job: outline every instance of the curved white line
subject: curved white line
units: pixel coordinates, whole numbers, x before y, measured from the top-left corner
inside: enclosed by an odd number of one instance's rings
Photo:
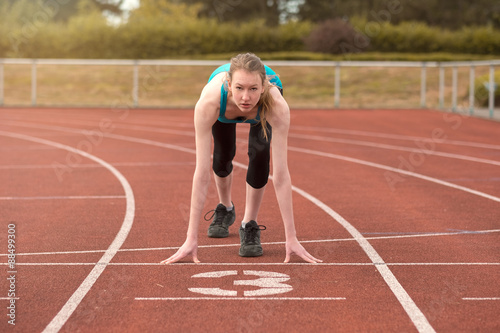
[[[430,138],[428,137],[408,136],[404,135],[389,134],[385,133],[364,131],[356,130],[347,130],[334,128],[314,127],[309,127],[293,125],[294,130],[310,131],[319,132],[333,133],[353,135],[358,136],[363,136],[384,138],[388,139],[399,140],[412,141],[427,140]],[[464,141],[454,140],[450,140],[446,139],[439,143],[443,144],[465,146],[490,149],[500,150],[500,145],[487,144],[483,143]]]
[[[364,165],[410,176],[439,184],[448,187],[463,191],[472,194],[483,197],[487,199],[495,201],[500,203],[500,198],[489,194],[451,183],[435,178],[412,172],[395,168],[380,164],[366,161],[358,159],[335,154],[322,152],[313,150],[295,147],[289,147],[289,150],[325,157],[342,160],[358,164]]]
[[[431,237],[474,235],[483,235],[493,233],[499,233],[500,229],[491,229],[489,230],[466,231],[429,233],[409,234],[385,236],[364,237],[368,240],[392,240],[412,238]],[[83,251],[69,251],[47,252],[34,252],[16,253],[16,256],[46,256],[76,254],[92,254],[105,252],[105,250],[85,250]],[[176,250],[180,248],[180,246],[174,246],[170,247],[140,248],[133,248],[121,249],[117,252],[131,252],[154,251]],[[355,238],[338,238],[336,239],[327,239],[305,240],[299,241],[302,243],[322,243],[345,242],[355,241]],[[234,243],[232,244],[222,244],[200,245],[197,247],[203,248],[239,247],[240,243]],[[262,245],[283,245],[287,242],[281,241],[277,241],[273,242],[262,242]],[[8,256],[8,253],[0,253],[0,257],[4,257]],[[4,264],[0,262],[0,266]]]
[[[387,266],[380,256],[363,235],[341,216],[319,200],[306,192],[294,186],[293,190],[315,204],[340,223],[353,237],[360,245],[365,252],[376,266],[380,273],[403,307],[419,331],[420,332],[435,332],[423,314],[410,297]],[[289,147],[292,150],[340,159],[370,166],[384,169],[420,178],[453,188],[458,189],[496,201],[500,201],[497,197],[491,196],[484,193],[449,183],[430,177],[378,164],[333,154],[323,153],[305,149]],[[192,153],[196,151],[178,146],[142,139],[105,133],[107,137],[153,145],[182,151]],[[246,166],[236,162],[234,164],[240,167],[246,168]]]
[[[306,135],[294,134],[290,134],[290,137],[300,138],[310,140],[316,140],[316,141],[341,143],[353,145],[372,147],[381,149],[394,150],[404,151],[422,154],[432,156],[439,156],[448,158],[459,159],[467,161],[488,164],[493,165],[500,166],[500,161],[486,159],[463,155],[457,154],[448,153],[436,151],[433,149],[422,149],[398,146],[357,140],[345,139],[333,138],[327,137]]]
[[[420,332],[434,332],[434,330],[425,317],[401,285],[382,259],[368,241],[362,234],[341,216],[319,200],[307,193],[293,186],[293,190],[305,197],[322,209],[336,220],[352,235],[372,261],[377,264],[377,268],[382,276]],[[356,163],[383,169],[412,176],[464,191],[496,201],[500,202],[500,198],[495,197],[484,193],[429,177],[414,173],[378,164],[333,154],[325,153],[299,148],[289,147],[289,149],[305,153],[312,153],[317,155],[341,159]],[[145,139],[135,138],[127,136],[105,133],[104,135],[111,138],[157,146],[181,151],[195,154],[195,150],[178,146]],[[81,132],[78,130],[59,129],[56,130],[62,130],[68,132]],[[240,167],[246,168],[246,166],[236,162],[234,164]]]
[[[353,237],[358,243],[374,264],[376,264],[377,269],[408,315],[416,327],[419,332],[435,332],[435,331],[419,308],[399,282],[382,258],[363,235],[353,226],[339,214],[318,199],[306,192],[292,185],[292,190],[301,195],[323,210],[335,220],[341,224]],[[177,147],[174,145],[162,143],[144,139],[138,139],[120,135],[108,134],[105,136],[124,140],[156,145],[185,152],[196,153],[194,149],[187,149],[183,147]],[[239,162],[233,161],[234,165],[240,168],[247,169],[247,166]]]
[[[413,262],[401,263],[396,262],[390,263],[384,263],[362,262],[358,263],[354,262],[341,262],[319,263],[312,265],[306,262],[291,262],[287,263],[279,262],[207,262],[200,263],[188,262],[178,262],[175,266],[304,266],[308,267],[321,266],[374,266],[378,265],[395,266],[500,266],[500,262],[427,262],[423,263],[421,262],[411,263]],[[16,263],[16,265],[23,266],[93,266],[101,263],[89,262],[62,262],[58,263],[50,262],[35,262],[31,263]],[[110,266],[164,266],[164,264],[157,262],[112,262],[105,265]],[[7,266],[9,263],[0,263],[0,266]]]
[[[292,190],[298,193],[325,211],[329,215],[342,225],[355,239],[365,252],[373,263],[377,263],[377,269],[408,315],[416,327],[419,332],[435,332],[435,331],[419,308],[414,302],[406,291],[399,282],[387,265],[376,251],[357,229],[348,222],[341,216],[329,207],[319,200],[306,192],[292,185]],[[105,133],[106,137],[147,144],[168,148],[190,153],[196,153],[195,149],[190,149],[170,144],[166,144],[151,140],[136,138],[120,135]],[[232,162],[236,166],[246,169],[247,166],[237,162]],[[77,130],[69,130],[65,129],[64,131],[81,132]]]
[[[431,177],[420,174],[399,169],[379,164],[345,156],[327,153],[289,146],[288,149],[294,151],[306,153],[343,160],[355,163],[382,169],[410,176],[418,178],[435,183],[460,190],[495,201],[500,202],[500,198],[495,197],[482,192],[471,189],[463,186],[457,185]],[[103,133],[103,136],[111,138],[161,147],[185,152],[193,154],[196,153],[195,149],[186,148],[181,146],[174,145],[146,139],[137,138],[109,133]],[[38,128],[73,133],[82,133],[82,130],[76,129],[70,129],[58,126],[38,125],[32,125],[21,122],[11,121],[8,123],[16,123],[17,126],[32,128]]]
[[[318,199],[304,191],[294,186],[293,185],[293,190],[319,207],[344,227],[353,237],[376,266],[377,269],[408,315],[416,327],[419,332],[435,332],[425,316],[418,307],[394,275],[382,258],[363,235],[352,225],[339,214]]]
[[[121,227],[114,239],[97,264],[68,300],[57,314],[46,327],[43,332],[47,333],[52,332],[58,332],[76,309],[91,288],[123,244],[128,235],[133,223],[135,212],[135,200],[131,186],[123,175],[111,165],[99,158],[84,151],[73,148],[59,143],[25,135],[10,132],[0,131],[0,135],[38,143],[51,146],[81,155],[81,156],[92,160],[100,164],[111,172],[120,182],[124,190],[126,197],[126,213]]]
[[[399,146],[358,140],[324,137],[320,136],[306,135],[290,133],[289,136],[291,137],[307,139],[311,140],[324,141],[371,147],[383,149],[404,151],[423,154],[431,156],[439,156],[443,157],[493,165],[500,166],[500,161],[486,159],[464,155],[441,152],[431,149],[422,149]],[[138,131],[145,131],[181,135],[193,137],[194,136],[194,132],[182,131],[174,131],[162,128],[159,129],[154,127],[123,125],[116,125],[113,127]],[[43,128],[62,131],[76,133],[81,132],[81,130],[73,129],[69,129],[65,127],[44,125],[30,125],[24,122],[14,121],[7,121],[4,123],[9,123],[17,126],[37,128]],[[73,124],[90,126],[95,123],[90,122],[72,122]],[[453,142],[443,140],[435,143],[443,144]],[[422,140],[428,140],[428,138],[410,137],[406,137]],[[488,147],[480,147],[483,148],[487,148],[498,147],[500,150],[500,146],[489,145]],[[106,135],[112,137],[111,133]],[[404,137],[399,135],[396,137]],[[455,145],[459,143],[451,143]],[[246,140],[239,140],[243,142]]]
[[[382,138],[407,141],[422,141],[429,140],[430,137],[411,136],[385,133],[356,130],[349,130],[327,127],[309,127],[297,125],[293,125],[293,130],[304,131],[309,131],[331,133],[345,134],[349,135]],[[170,122],[162,124],[163,127],[159,129],[157,127],[149,126],[153,124],[141,122],[136,125],[132,125],[116,124],[116,128],[135,130],[141,130],[162,133],[169,133],[190,136],[194,136],[194,133],[190,132],[165,129],[165,126],[176,127],[182,127],[192,129],[193,125],[192,123],[181,123],[177,122],[174,124]],[[441,144],[472,147],[489,149],[500,150],[500,145],[496,145],[476,142],[445,139],[438,142]],[[69,122],[65,121],[59,121],[52,119],[51,122],[69,124],[88,126],[95,126],[95,122],[85,121],[73,121]],[[25,122],[21,122],[14,120],[6,120],[2,123],[17,123],[26,124]],[[159,125],[156,122],[154,125]]]

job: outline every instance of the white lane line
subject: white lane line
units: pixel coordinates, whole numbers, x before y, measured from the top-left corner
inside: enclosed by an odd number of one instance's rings
[[[112,196],[53,196],[31,197],[0,197],[0,201],[4,201],[27,200],[70,200],[77,199],[75,200],[92,199],[122,199],[127,197],[123,195],[114,195]]]
[[[185,262],[180,262],[170,266],[303,266],[307,268],[310,268],[318,266],[375,266],[379,265],[390,266],[500,266],[500,262],[456,262],[448,263],[444,262],[406,263],[388,263],[384,262],[378,263],[369,262],[363,263],[347,263],[343,262],[335,263],[322,263],[312,264],[303,262],[293,263],[274,262],[244,263],[226,263],[216,262],[212,263],[206,262],[199,263]],[[165,267],[165,265],[158,262],[149,263],[133,262],[134,263],[120,262],[105,263],[97,262],[61,262],[57,263],[53,262],[37,262],[29,263],[23,262],[21,263],[16,263],[17,266],[90,266],[98,265],[109,266],[156,266]],[[0,266],[7,266],[7,263],[0,263]]]
[[[474,298],[470,297],[464,297],[463,300],[470,301],[500,301],[500,297],[478,297]]]
[[[114,175],[119,181],[122,186],[126,196],[126,213],[120,229],[109,247],[101,258],[99,262],[109,263],[121,247],[128,235],[133,223],[135,212],[135,201],[132,189],[126,178],[117,170],[113,166],[99,158],[84,151],[65,145],[59,143],[25,135],[10,132],[0,131],[0,135],[38,143],[62,149],[79,155],[94,161],[100,164]],[[93,269],[72,295],[53,319],[46,327],[43,332],[45,333],[54,332],[58,332],[76,309],[85,296],[105,269],[107,265],[95,265]]]
[[[390,263],[387,265],[396,266],[500,266],[500,262],[460,262],[440,263],[436,262],[434,263],[430,262],[426,262],[424,263]]]
[[[352,225],[339,214],[321,201],[308,193],[292,185],[294,191],[306,198],[324,211],[344,227],[358,243],[373,263],[379,263],[375,266],[408,315],[416,327],[419,332],[435,332],[435,331],[425,316],[412,299],[403,287],[378,253],[364,236]]]
[[[495,233],[499,233],[500,229],[492,229],[490,230],[468,231],[462,230],[455,232],[431,233],[424,233],[401,235],[380,236],[370,237],[364,237],[368,240],[378,240],[403,239],[421,237],[436,237],[443,236],[466,235],[481,235]],[[46,252],[16,253],[17,256],[31,256],[54,255],[81,254],[101,253],[106,251],[104,250],[86,250],[84,251],[70,251]],[[178,250],[179,246],[173,247],[138,248],[121,249],[117,252],[128,252],[151,251]],[[340,242],[355,241],[355,238],[341,238],[337,239],[304,240],[300,240],[301,243],[317,243]],[[233,247],[238,247],[242,244],[236,243],[231,244],[223,244],[201,245],[197,246],[200,248],[210,248]],[[262,245],[282,245],[287,242],[282,241],[275,242],[263,242]],[[7,252],[0,255],[1,256],[8,256]]]
[[[116,167],[145,167],[168,166],[178,166],[195,165],[195,162],[121,162],[112,164]],[[23,169],[52,169],[55,167],[52,165],[5,165],[0,167],[0,169],[3,170],[8,169],[6,170],[14,169],[12,170]],[[84,163],[72,166],[72,168],[100,168],[103,166],[96,164],[82,164]]]
[[[377,265],[376,267],[407,313],[419,331],[420,332],[434,332],[434,330],[423,314],[386,265]],[[325,211],[341,224],[357,241],[373,262],[383,262],[382,259],[368,241],[348,222],[330,208],[314,197],[303,191],[293,186],[293,190],[307,198]],[[417,177],[443,185],[463,190],[470,193],[478,195],[500,202],[500,199],[484,193],[441,181],[437,179],[406,171],[360,160],[332,154],[323,153],[305,149],[289,147],[289,149],[304,152],[318,154],[322,156],[333,157],[353,162],[397,172]],[[160,143],[155,141],[111,134],[104,134],[108,137],[158,146],[182,151],[195,154],[195,150],[169,144]],[[245,169],[247,167],[238,162],[238,166]],[[65,131],[75,132],[71,130],[63,129]]]
[[[500,203],[500,198],[478,191],[462,186],[451,183],[435,178],[412,172],[379,164],[345,156],[317,151],[301,148],[288,146],[288,150],[294,151],[326,157],[338,159],[368,166],[386,170],[418,178],[463,191],[489,199]],[[136,138],[132,137],[107,133],[103,133],[104,136],[121,140],[138,143],[146,144],[189,153],[196,154],[195,149],[192,149],[170,144],[144,139]],[[57,126],[33,125],[19,122],[15,122],[17,126],[33,128],[39,128],[59,131],[73,133],[83,133],[83,130],[73,129],[69,129]],[[246,168],[241,162],[238,166]]]
[[[200,300],[217,301],[219,300],[224,301],[333,301],[346,300],[346,297],[233,297],[229,296],[227,297],[136,297],[135,300],[138,301],[202,301]]]
[[[169,144],[151,140],[131,137],[116,134],[104,133],[100,133],[106,137],[113,138],[121,140],[155,146],[174,150],[181,151],[192,154],[196,154],[195,149],[186,148],[181,146]],[[66,127],[56,126],[52,126],[36,124],[31,124],[24,122],[12,121],[8,121],[5,123],[11,124],[22,127],[34,128],[58,131],[75,134],[81,134],[85,135],[85,130],[77,129],[70,129]]]
[[[441,152],[431,149],[424,148],[422,149],[398,146],[386,144],[376,143],[365,141],[342,139],[308,135],[290,134],[291,137],[299,138],[303,139],[320,141],[325,142],[331,142],[340,143],[363,146],[391,150],[395,150],[411,152],[433,156],[437,156],[474,162],[493,165],[500,166],[500,161],[491,160],[480,158],[463,155]]]
[[[419,332],[435,332],[425,316],[414,302],[406,291],[398,281],[389,268],[385,265],[377,265],[376,267],[416,327]],[[377,252],[358,230],[332,209],[316,198],[304,191],[292,185],[292,190],[298,193],[322,209],[344,227],[354,238],[373,262],[383,263],[384,262]],[[169,144],[162,143],[156,141],[105,133],[106,137],[121,139],[127,141],[149,144],[190,153],[195,154],[196,150]],[[245,169],[248,167],[235,161],[234,165]],[[75,132],[71,130],[63,129],[63,131]]]
[[[495,201],[500,202],[500,198],[478,191],[462,186],[451,183],[435,178],[412,172],[379,164],[345,156],[317,151],[301,148],[288,146],[288,150],[294,151],[326,157],[338,159],[394,172],[418,178],[463,191],[489,199]],[[138,143],[146,144],[189,153],[196,154],[195,149],[192,149],[156,141],[108,133],[103,133],[104,136],[121,140]],[[84,130],[66,128],[57,126],[37,125],[14,121],[8,121],[8,123],[15,123],[16,126],[53,130],[71,133],[77,133],[84,134]],[[240,163],[239,166],[247,167]]]
[[[430,137],[423,137],[400,135],[356,130],[348,130],[331,128],[317,127],[309,127],[293,125],[293,129],[296,130],[322,132],[344,134],[362,136],[385,138],[398,140],[417,141],[428,140],[433,138]],[[451,140],[443,140],[438,143],[441,143],[450,145],[471,146],[469,147],[484,148],[491,149],[500,150],[500,145],[487,144],[483,143],[465,141]]]
[[[413,177],[422,179],[431,182],[462,191],[482,197],[493,201],[500,202],[500,198],[489,194],[451,183],[435,178],[412,172],[380,164],[340,155],[307,149],[295,147],[289,147],[289,150],[313,155],[331,158],[350,162],[358,164],[364,165],[389,171],[402,174]]]
[[[372,137],[406,141],[426,141],[433,138],[431,137],[423,137],[374,132],[355,130],[347,130],[328,127],[308,127],[296,125],[293,125],[293,131],[307,131],[343,134],[358,136]],[[175,126],[171,121],[168,122],[162,122],[160,128],[157,127],[159,123],[138,123],[138,125],[115,124],[115,128],[146,131],[170,134],[175,134],[187,136],[194,136],[193,132],[170,130],[172,129],[166,129],[165,126],[178,127],[193,129],[193,123],[181,123],[175,122]],[[453,140],[445,139],[435,143],[450,145],[467,146],[481,148],[500,150],[500,145],[496,145],[476,142]],[[97,126],[99,122],[81,121],[73,121],[69,122],[62,120],[58,121],[52,118],[51,122],[56,123],[71,124],[79,126]],[[12,122],[16,122],[15,120],[11,120]]]

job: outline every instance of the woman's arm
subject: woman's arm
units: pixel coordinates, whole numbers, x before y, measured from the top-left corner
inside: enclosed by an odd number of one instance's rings
[[[286,252],[285,263],[289,262],[291,254],[295,253],[307,262],[316,263],[321,261],[308,253],[298,241],[295,228],[293,212],[292,195],[292,186],[287,161],[287,146],[288,134],[290,123],[290,111],[288,105],[276,88],[271,90],[275,101],[271,117],[269,121],[272,127],[272,139],[271,143],[272,147],[273,171],[273,182],[285,229],[286,243]]]
[[[211,129],[217,118],[218,111],[217,106],[217,98],[213,98],[213,84],[209,84],[203,91],[200,99],[196,105],[194,116],[196,151],[196,166],[193,178],[189,222],[186,239],[184,243],[175,254],[161,263],[167,264],[176,262],[191,254],[193,261],[199,263],[197,254],[198,244],[198,231],[202,213],[205,203],[208,189],[211,179],[210,164],[211,166],[211,141],[212,143]]]

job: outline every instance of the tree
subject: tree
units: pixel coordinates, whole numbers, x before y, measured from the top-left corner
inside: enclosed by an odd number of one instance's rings
[[[179,24],[186,23],[197,20],[200,12],[201,4],[189,5],[178,1],[164,0],[142,0],[140,7],[134,10],[130,14],[129,23],[133,24],[142,21],[155,19],[168,20],[168,24],[177,23]]]
[[[200,11],[200,16],[210,18],[215,18],[222,22],[241,22],[262,19],[266,22],[267,25],[274,26],[278,25],[280,21],[280,13],[284,3],[290,0],[255,0],[251,1],[237,0],[170,0],[173,2],[191,4],[199,3],[203,5]]]
[[[451,29],[458,29],[464,26],[473,26],[489,24],[500,28],[500,2],[497,0],[477,0],[473,1],[463,0],[425,0],[421,1],[409,0],[401,0],[403,10],[400,15],[394,17],[394,23],[398,23],[402,21],[415,20],[425,22],[431,26],[438,26]]]
[[[37,0],[33,1],[15,0],[7,0],[6,3],[10,9],[15,9],[20,8],[26,18],[41,12],[51,13],[51,20],[58,22],[67,22],[72,17],[78,15],[79,6],[82,2],[86,2],[95,6],[104,14],[108,14],[121,15],[124,11],[120,8],[125,0],[67,0],[63,1],[55,0]],[[23,15],[18,15],[17,19],[22,19]]]
[[[489,24],[496,27],[500,27],[500,0],[477,0],[473,1],[467,0],[352,0],[348,1],[336,0],[302,0],[297,17],[301,20],[309,20],[313,22],[319,22],[335,18],[348,18],[356,16],[369,20],[376,20],[382,16],[391,23],[396,24],[405,21],[419,21],[424,22],[431,26],[437,26],[450,29],[458,29],[464,26],[482,25]],[[398,7],[397,12],[390,9]]]

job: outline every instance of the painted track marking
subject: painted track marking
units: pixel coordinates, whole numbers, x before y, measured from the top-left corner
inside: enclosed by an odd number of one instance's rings
[[[385,263],[383,263],[383,265],[388,265]]]
[[[54,147],[74,153],[78,154],[83,157],[95,161],[111,172],[119,181],[123,188],[126,198],[126,213],[121,227],[114,239],[101,258],[99,262],[104,263],[109,263],[121,247],[128,235],[133,223],[135,212],[135,201],[132,189],[125,177],[117,170],[113,166],[99,158],[84,151],[65,145],[56,142],[20,134],[10,132],[0,131],[0,135],[33,142]],[[95,265],[89,274],[75,291],[57,314],[46,327],[43,332],[45,333],[54,332],[58,332],[76,309],[85,296],[105,269],[107,265]]]
[[[244,270],[243,275],[254,275],[258,277],[258,279],[237,280],[233,281],[233,285],[246,286],[250,286],[261,287],[258,289],[244,291],[244,296],[249,297],[269,295],[286,293],[292,291],[293,287],[282,282],[290,281],[290,276],[283,273],[264,271]],[[218,288],[188,288],[189,291],[213,296],[224,296],[235,297],[239,293],[235,290],[229,290]],[[201,273],[191,276],[191,278],[217,278],[227,276],[234,276],[238,275],[238,271],[234,270],[229,271],[217,271]]]
[[[326,266],[375,266],[379,265],[396,266],[500,266],[500,262],[453,262],[449,263],[443,262],[407,263],[385,263],[387,262],[377,263],[370,262],[362,263],[348,263],[344,262],[332,263],[319,263],[311,265],[310,263],[288,263],[278,262],[248,263],[237,262],[229,263],[214,262],[212,263],[206,262],[200,263],[178,262],[175,266],[303,266],[307,267]],[[120,262],[107,263],[99,262],[79,262],[61,262],[57,263],[53,262],[36,262],[32,263],[16,263],[16,266],[91,266],[95,265],[110,266],[166,266],[158,262],[149,263],[133,262],[134,263]],[[7,266],[7,263],[0,263],[0,266]]]
[[[417,328],[421,332],[434,332],[434,330],[425,317],[386,265],[380,265],[376,267],[401,304]],[[382,259],[371,245],[358,230],[337,213],[316,198],[305,192],[293,186],[293,190],[308,199],[322,209],[340,223],[354,238],[373,262],[383,262]],[[427,180],[431,179],[436,183],[462,190],[466,189],[466,191],[493,200],[500,202],[500,199],[484,193],[441,181],[437,179],[377,164],[350,158],[342,157],[344,160],[360,162],[365,165],[387,168],[393,171],[413,176],[417,175],[421,178]],[[136,142],[155,145],[191,153],[195,153],[195,150],[173,145],[143,139],[105,133],[106,137],[121,139]],[[299,148],[293,148],[297,151],[308,152],[313,152],[310,150],[303,150]],[[247,167],[239,163],[234,164],[245,169]],[[63,129],[66,131],[76,132],[67,129]],[[330,158],[334,154],[327,154]]]
[[[469,297],[464,297],[463,300],[470,301],[500,301],[500,297],[479,297],[475,298]]]
[[[324,301],[328,300],[330,301],[347,300],[343,297],[180,297],[176,298],[170,297],[149,297],[151,298],[143,297],[136,297],[135,300],[140,301],[196,301],[205,300],[214,301],[214,300],[218,301],[222,300],[223,301],[270,301]]]
[[[138,301],[345,301],[346,297],[136,297],[135,300]]]
[[[30,197],[0,197],[0,201],[4,200],[5,201],[10,200],[8,201],[23,200],[72,200],[77,199],[75,200],[96,199],[122,199],[127,197],[123,195],[114,195],[112,196],[52,196]]]
[[[377,269],[412,321],[419,332],[435,332],[425,316],[414,302],[406,291],[399,282],[387,265],[376,265]],[[360,232],[346,220],[332,209],[318,199],[306,192],[292,185],[292,190],[299,194],[323,210],[335,220],[341,224],[355,239],[364,251],[373,262],[384,263],[382,258]],[[111,134],[104,134],[112,138],[120,138],[136,142],[153,142],[157,145],[163,146],[162,143],[149,140],[144,140],[140,139],[136,141],[136,138],[122,136],[118,136]],[[168,144],[166,147],[186,152],[197,153],[192,149],[187,149],[183,147],[177,147],[174,145]],[[243,169],[247,169],[247,165],[234,161],[233,164]]]
[[[462,186],[451,183],[435,178],[417,173],[404,170],[376,163],[340,155],[318,151],[296,147],[288,146],[288,150],[325,157],[337,159],[393,172],[422,179],[428,181],[448,187],[463,191],[495,201],[500,202],[500,198],[475,190]],[[108,133],[103,133],[103,136],[120,140],[156,146],[189,153],[196,154],[195,149],[187,148],[181,146],[164,143],[152,140],[138,138],[127,136]],[[84,130],[78,129],[70,129],[58,126],[38,125],[15,121],[9,121],[6,123],[12,123],[16,126],[45,129],[70,133],[76,133],[83,134]],[[245,168],[247,167],[240,163],[239,166]]]
[[[169,166],[178,166],[195,165],[195,162],[118,162],[112,164],[116,167],[146,167]],[[51,169],[55,168],[51,165],[7,165],[5,166],[0,166],[0,170],[11,169]],[[100,168],[103,166],[96,164],[86,164],[82,163],[77,165],[73,165],[72,168]]]
[[[414,177],[455,189],[459,190],[482,197],[493,201],[500,202],[500,198],[492,195],[487,194],[483,192],[471,189],[467,187],[462,186],[447,182],[439,179],[408,171],[399,169],[376,163],[362,160],[345,156],[313,150],[295,147],[289,147],[289,150],[313,155],[326,157],[345,161],[381,169]]]
[[[424,137],[394,134],[356,130],[350,130],[328,127],[308,127],[293,124],[292,132],[308,131],[329,133],[344,134],[355,136],[362,136],[376,138],[380,138],[403,141],[416,141],[429,140],[430,137]],[[192,123],[182,123],[176,120],[174,124],[170,121],[158,123],[142,122],[135,125],[116,124],[116,128],[131,130],[145,131],[152,132],[177,134],[187,136],[194,136],[194,133],[191,132],[168,129],[165,127],[182,128],[192,129],[193,125]],[[451,145],[500,150],[500,145],[496,145],[477,142],[444,139],[439,141],[439,144]],[[71,121],[51,119],[51,123],[55,123],[70,124],[78,126],[95,126],[96,122],[94,121],[89,121],[75,120]],[[16,122],[16,120],[10,120],[8,121]],[[159,125],[160,124],[161,128],[155,127]]]
[[[355,140],[334,138],[317,136],[294,134],[290,134],[290,137],[327,142],[341,143],[355,145],[377,148],[382,149],[404,151],[425,154],[431,156],[437,156],[468,161],[493,165],[500,166],[500,161],[486,159],[468,156],[457,154],[448,153],[436,151],[435,149],[428,149],[424,148],[420,149],[386,144]]]
[[[330,133],[347,134],[349,135],[375,137],[397,140],[413,141],[426,140],[430,137],[423,137],[402,135],[374,132],[355,130],[348,130],[332,128],[318,127],[309,127],[293,125],[295,130],[310,131],[318,132],[318,131]],[[500,145],[485,144],[483,143],[464,141],[454,140],[450,140],[446,139],[439,143],[443,144],[465,146],[480,148],[493,149],[500,150]]]
[[[369,237],[364,237],[368,240],[404,239],[408,238],[425,237],[453,236],[456,235],[478,235],[496,233],[500,232],[500,229],[494,229],[490,230],[466,231],[431,233],[416,233]],[[83,251],[70,251],[46,252],[16,253],[17,256],[34,256],[51,255],[84,254],[105,252],[105,250],[87,250]],[[173,247],[138,248],[121,249],[117,252],[157,251],[172,250],[180,249],[178,245]],[[340,238],[337,239],[300,240],[301,243],[319,243],[336,242],[355,241],[355,238]],[[239,247],[242,244],[223,244],[201,245],[197,246],[201,248]],[[263,242],[262,245],[282,245],[286,243],[283,240],[278,242]],[[5,253],[4,254],[0,254],[0,256],[6,256],[9,254]]]
[[[421,332],[434,332],[434,330],[425,317],[386,265],[378,265],[377,268],[384,279],[417,328]],[[318,206],[340,223],[354,238],[373,262],[383,262],[382,259],[361,233],[342,217],[337,213],[316,198],[305,192],[293,186],[293,190]],[[337,155],[324,153],[300,148],[288,147],[292,150],[308,153],[313,153],[321,156],[334,157],[361,164],[384,169],[420,178],[453,188],[458,189],[496,201],[500,202],[499,198],[477,191],[449,183],[430,177],[378,164]],[[120,135],[105,133],[106,137],[147,144],[153,145],[195,154],[195,150],[179,146],[143,139]],[[82,132],[79,130],[70,130],[66,128],[58,128],[51,126],[44,127],[67,132]],[[246,166],[237,162],[233,164],[246,169]]]

